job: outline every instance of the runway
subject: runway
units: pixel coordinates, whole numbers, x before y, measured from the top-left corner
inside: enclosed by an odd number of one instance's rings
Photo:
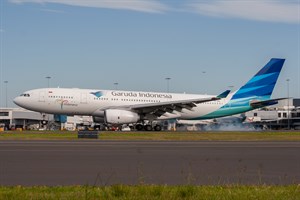
[[[208,185],[227,184],[278,184],[282,185],[300,183],[300,142],[228,142],[202,141],[192,142],[180,141],[176,142],[154,141],[109,141],[91,140],[49,141],[43,140],[39,141],[12,140],[8,141],[0,141],[0,185],[23,185],[27,186],[38,185],[52,186],[57,185],[85,185],[138,184],[167,184],[171,185],[184,184]]]

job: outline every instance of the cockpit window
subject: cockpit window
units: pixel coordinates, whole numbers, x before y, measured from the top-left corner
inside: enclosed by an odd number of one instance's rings
[[[22,94],[19,96],[30,97],[30,94],[25,93],[23,94]]]

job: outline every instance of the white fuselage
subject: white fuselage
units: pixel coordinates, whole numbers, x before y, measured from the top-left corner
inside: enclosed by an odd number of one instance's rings
[[[105,90],[83,89],[49,88],[42,89],[37,89],[28,91],[13,100],[18,105],[27,109],[39,112],[55,114],[74,115],[84,115],[101,116],[104,109],[122,107],[140,104],[144,105],[171,101],[195,99],[212,97],[212,95],[181,94],[169,93],[144,92],[134,91],[123,91]],[[157,119],[169,119],[173,118],[190,119],[202,116],[217,110],[228,102],[228,98],[209,102],[196,104],[197,106],[189,110],[184,108],[181,112],[173,111],[173,113],[166,113]]]

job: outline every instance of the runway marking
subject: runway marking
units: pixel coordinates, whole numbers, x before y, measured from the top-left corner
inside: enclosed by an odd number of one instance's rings
[[[271,148],[280,148],[284,149],[293,148],[300,148],[300,146],[298,145],[279,146],[277,145],[266,146],[256,145],[248,145],[244,146],[240,145],[230,146],[217,145],[203,146],[187,146],[183,145],[179,146],[169,145],[146,145],[148,146],[142,145],[134,145],[136,146],[128,145],[66,145],[29,145],[31,146],[25,145],[1,145],[0,150],[1,151],[8,150],[6,149],[2,149],[6,147],[15,148],[26,148],[21,150],[26,150],[29,148],[46,148],[51,147],[56,148],[63,147],[63,148],[67,147],[72,148],[72,147],[83,148],[107,148],[112,147],[121,148],[125,148],[129,149],[134,148],[146,148],[148,149],[163,148],[167,149],[172,148],[193,148],[216,148],[214,149],[221,148]],[[81,150],[83,149],[79,149],[77,150]]]
[[[166,149],[173,148],[183,148],[187,149],[194,148],[283,148],[300,148],[300,142],[298,141],[292,142],[294,141],[285,142],[287,141],[273,141],[268,142],[264,141],[263,142],[257,141],[240,141],[242,142],[234,141],[235,142],[229,141],[186,141],[182,142],[174,141],[0,141],[0,151],[9,151],[6,149],[2,149],[7,147],[14,148],[25,148],[21,150],[28,150],[28,148],[44,148],[51,147],[55,148],[66,147],[73,148],[71,147],[82,148],[109,148],[113,147],[120,148],[125,148],[129,149],[134,148],[151,148],[149,149],[162,148]],[[76,151],[76,149],[73,150]]]

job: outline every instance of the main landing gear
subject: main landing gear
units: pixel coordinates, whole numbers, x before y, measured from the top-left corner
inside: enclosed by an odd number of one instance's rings
[[[135,127],[137,131],[144,131],[142,130],[149,131],[154,131],[152,130],[157,131],[161,131],[162,129],[161,125],[157,124],[154,126],[153,126],[149,124],[144,125],[142,124],[137,124]]]

